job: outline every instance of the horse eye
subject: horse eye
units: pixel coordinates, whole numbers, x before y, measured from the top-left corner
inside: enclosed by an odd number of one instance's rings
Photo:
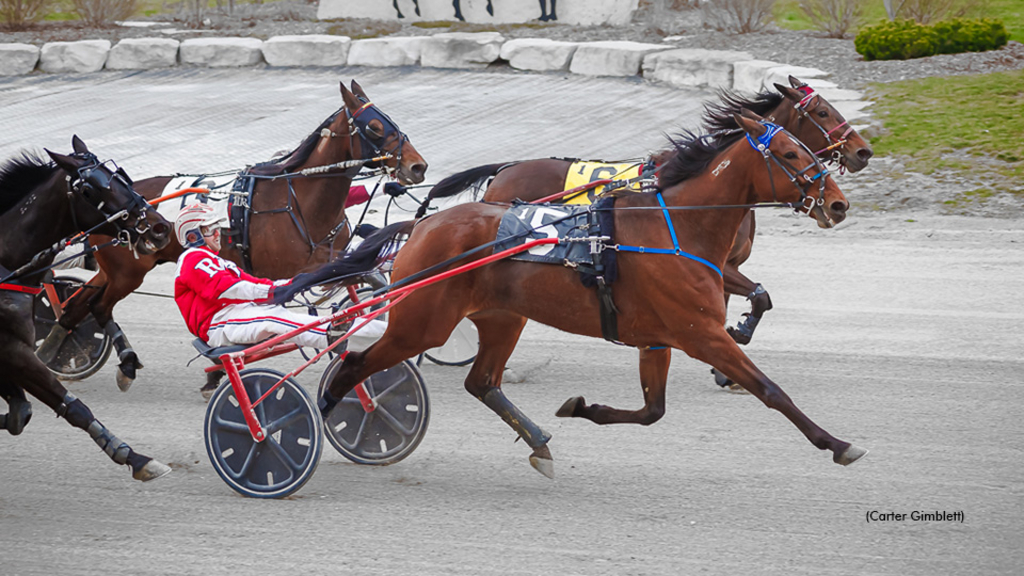
[[[822,110],[818,112],[818,116],[822,118],[826,118],[829,115],[827,110]]]
[[[379,139],[384,137],[383,126],[379,122],[375,121],[367,125],[367,129],[371,137],[375,139]]]
[[[784,157],[788,159],[795,159],[797,158],[797,154],[791,151],[784,154]]]

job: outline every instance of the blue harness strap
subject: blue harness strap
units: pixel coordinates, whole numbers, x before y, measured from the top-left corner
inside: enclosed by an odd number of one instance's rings
[[[676,255],[698,262],[708,267],[721,277],[723,275],[721,269],[713,263],[708,260],[684,251],[680,247],[678,243],[677,236],[661,192],[657,192],[657,197],[668,227],[674,249],[652,248],[637,246],[617,245],[613,248],[618,251],[626,252]]]

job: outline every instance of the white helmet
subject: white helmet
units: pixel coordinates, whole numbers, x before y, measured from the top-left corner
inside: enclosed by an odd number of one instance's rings
[[[175,233],[178,241],[182,246],[188,246],[190,243],[187,237],[190,231],[198,230],[202,227],[226,227],[228,223],[226,216],[218,214],[209,204],[195,203],[186,206],[181,210],[174,224]]]

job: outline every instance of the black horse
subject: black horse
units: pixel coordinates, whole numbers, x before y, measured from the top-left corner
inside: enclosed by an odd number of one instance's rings
[[[20,434],[32,416],[31,405],[24,395],[26,391],[48,406],[72,425],[85,430],[115,463],[130,465],[134,479],[148,481],[167,474],[171,468],[151,458],[137,453],[102,425],[83,402],[67,391],[35,355],[35,332],[33,320],[33,302],[43,276],[59,250],[66,245],[64,239],[78,232],[94,232],[110,235],[143,255],[161,249],[169,242],[171,226],[136,193],[123,170],[98,160],[76,135],[72,141],[74,153],[66,156],[46,150],[54,163],[44,161],[29,152],[9,160],[0,167],[0,375],[0,395],[8,402],[9,412],[0,416],[0,427],[13,435]]]

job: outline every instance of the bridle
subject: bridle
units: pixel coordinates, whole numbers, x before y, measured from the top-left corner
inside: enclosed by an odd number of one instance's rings
[[[67,195],[71,207],[70,211],[75,228],[86,234],[109,222],[115,225],[118,229],[116,236],[122,244],[134,246],[135,241],[150,230],[150,225],[146,217],[148,205],[132,188],[132,181],[125,171],[110,160],[102,163],[92,152],[77,152],[70,155],[90,163],[78,168],[74,177],[69,174],[66,178],[68,185]],[[102,222],[87,231],[79,225],[75,202],[76,197],[85,200],[87,206],[95,210],[100,214]],[[99,190],[107,190],[114,191],[113,186],[120,184],[128,193],[128,199],[125,205],[118,207],[109,205],[100,197]],[[134,224],[126,226],[126,222],[133,213],[136,217]]]
[[[778,203],[777,193],[772,172],[772,162],[778,167],[801,193],[800,200],[789,205],[796,210],[804,210],[809,211],[815,208],[821,208],[824,204],[824,195],[825,181],[829,171],[816,154],[810,151],[808,147],[799,140],[791,136],[791,140],[797,144],[813,158],[812,162],[802,169],[796,169],[793,165],[777,155],[770,148],[771,143],[775,136],[785,130],[780,126],[763,120],[766,131],[756,139],[749,134],[744,135],[749,144],[762,155],[767,168],[772,189],[773,202]],[[818,196],[816,200],[809,197],[807,192],[815,182],[818,182]],[[812,176],[807,175],[812,168],[818,168],[818,172]],[[813,203],[808,206],[806,201],[810,198]],[[797,180],[803,176],[803,184]]]
[[[805,84],[796,88],[805,96],[793,106],[800,116],[815,126],[823,135],[829,145],[813,154],[817,156],[827,153],[831,153],[828,161],[837,163],[840,167],[840,173],[844,170],[843,158],[840,150],[846,142],[847,136],[855,129],[845,120],[830,130],[826,130],[807,110],[816,108],[820,103],[821,97],[809,86]],[[832,135],[845,126],[846,130],[839,136]],[[813,101],[814,106],[810,106]]]
[[[382,169],[389,175],[393,177],[401,164],[403,147],[409,139],[390,118],[367,99],[361,96],[357,96],[358,100],[363,103],[361,107],[348,115],[349,132],[350,140],[358,136],[360,140],[363,159],[374,158],[396,158],[395,168],[388,167],[386,163],[380,162]],[[383,127],[383,134],[379,145],[366,135],[372,120],[377,120]],[[394,144],[389,150],[384,147],[390,140],[394,140]],[[372,162],[368,166],[375,167]],[[368,150],[373,152],[367,155]]]

